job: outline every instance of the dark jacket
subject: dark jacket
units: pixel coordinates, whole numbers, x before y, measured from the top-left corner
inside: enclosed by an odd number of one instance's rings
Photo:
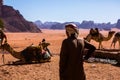
[[[84,48],[85,48],[89,49],[87,55],[86,54],[85,59],[88,59],[96,48],[92,45],[86,41],[83,40],[70,37],[68,38],[64,40],[63,40],[61,49],[60,53],[60,57],[59,68],[60,80],[86,80],[86,79],[83,66],[83,54]]]

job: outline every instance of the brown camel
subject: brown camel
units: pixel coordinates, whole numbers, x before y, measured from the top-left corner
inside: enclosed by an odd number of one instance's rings
[[[102,49],[103,48],[102,43],[103,41],[107,41],[110,40],[115,32],[116,31],[109,31],[108,35],[109,36],[105,37],[99,32],[97,28],[93,29],[93,27],[90,31],[90,33],[85,37],[87,38],[83,38],[86,40],[90,42],[91,39],[97,41],[95,42],[99,42],[99,44],[98,49]]]
[[[47,59],[43,59],[43,55],[41,54],[42,52],[42,45],[36,46],[29,46],[23,50],[19,52],[15,51],[8,43],[4,43],[0,48],[1,50],[1,48],[6,50],[7,51],[14,57],[20,60],[19,63],[22,63],[20,62],[25,63],[39,62],[43,62],[50,61],[51,57],[49,56],[48,55]],[[17,64],[17,63],[16,62],[16,64]]]
[[[115,48],[116,43],[118,40],[119,46],[119,50],[120,48],[120,32],[118,32],[114,35],[110,48],[113,46]]]

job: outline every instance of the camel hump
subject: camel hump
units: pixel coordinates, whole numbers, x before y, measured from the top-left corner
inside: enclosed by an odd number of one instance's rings
[[[117,37],[120,37],[120,32],[118,32],[114,35]]]
[[[41,53],[42,51],[41,47],[37,46],[29,46],[22,51],[24,53],[29,53],[27,54],[37,52]]]

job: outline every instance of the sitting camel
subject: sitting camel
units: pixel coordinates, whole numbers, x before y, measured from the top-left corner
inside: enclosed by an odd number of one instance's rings
[[[51,57],[48,55],[44,55],[48,57],[47,58],[43,58],[42,51],[42,45],[36,46],[29,46],[23,50],[19,52],[15,51],[8,43],[4,43],[0,48],[1,50],[1,48],[6,50],[7,51],[14,57],[18,59],[20,59],[20,61],[17,61],[19,62],[14,64],[18,64],[22,62],[23,63],[32,63],[33,61],[36,62],[45,62],[50,61]],[[48,46],[47,44],[46,46]]]
[[[94,28],[91,28],[89,34],[85,37],[87,38],[83,38],[86,40],[90,42],[91,39],[96,40],[94,41],[99,42],[99,44],[98,49],[102,49],[103,48],[102,43],[103,41],[107,41],[110,40],[115,32],[116,31],[109,31],[108,35],[109,36],[105,37],[98,31],[98,28],[92,29]]]
[[[116,44],[117,40],[119,43],[119,50],[120,48],[120,32],[118,32],[114,35],[110,48],[111,48],[113,44],[114,49]]]

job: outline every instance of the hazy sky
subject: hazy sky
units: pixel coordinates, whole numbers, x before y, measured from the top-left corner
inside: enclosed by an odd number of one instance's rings
[[[13,6],[15,9],[20,11],[20,12],[26,20],[32,21],[41,20],[42,22],[49,21],[65,22],[76,21],[81,23],[84,20],[88,20],[86,21],[92,20],[96,22],[97,23],[104,23],[102,22],[108,23],[106,22],[116,23],[119,18],[120,20],[120,0],[4,0],[4,5],[6,5]]]

